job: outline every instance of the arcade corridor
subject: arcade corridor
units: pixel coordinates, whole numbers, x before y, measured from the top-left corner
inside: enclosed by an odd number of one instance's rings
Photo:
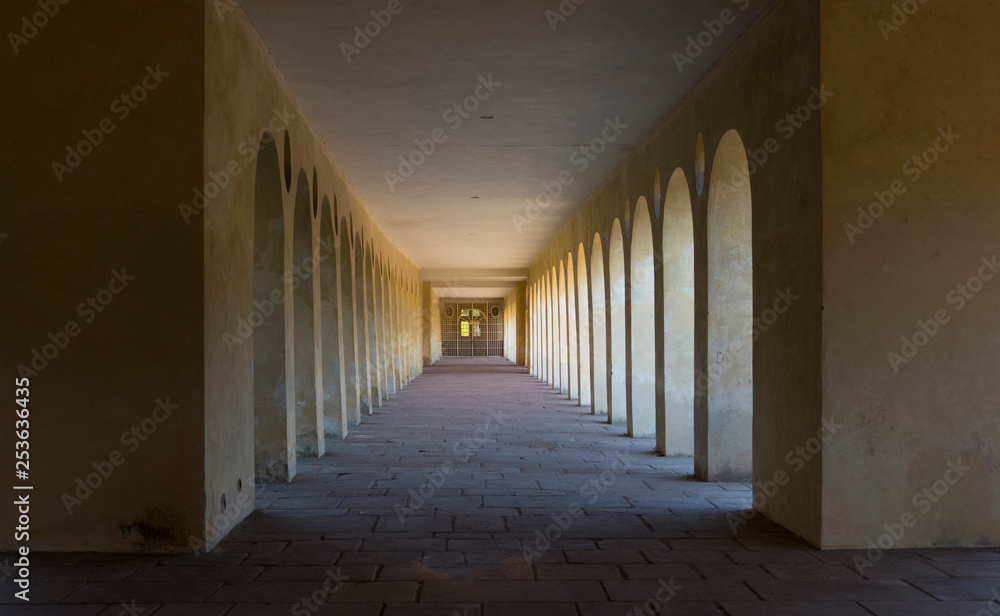
[[[379,0],[109,0],[10,0],[0,4],[8,42],[0,170],[0,274],[7,299],[0,310],[0,368],[6,388],[6,505],[0,508],[0,614],[4,616],[655,616],[986,616],[1000,613],[1000,287],[1000,77],[1000,2],[901,0],[506,0],[502,2]]]
[[[593,616],[660,613],[692,616],[975,615],[1000,584],[1000,550],[904,550],[857,566],[865,552],[816,551],[761,517],[742,524],[738,513],[751,505],[747,485],[694,482],[691,458],[656,456],[652,439],[631,439],[501,358],[447,358],[428,368],[405,390],[369,417],[332,453],[300,462],[300,472],[289,485],[258,486],[257,510],[208,555],[84,554],[45,555],[45,566],[36,569],[36,602],[59,602],[59,608],[17,606],[4,614],[117,614],[130,605],[151,616],[186,615],[266,616],[310,614],[359,616],[450,615],[473,616]]]

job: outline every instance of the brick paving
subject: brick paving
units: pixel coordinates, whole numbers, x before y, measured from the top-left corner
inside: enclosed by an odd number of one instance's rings
[[[746,484],[711,484],[692,480],[692,459],[653,456],[653,440],[631,439],[564,399],[521,369],[501,360],[444,360],[413,382],[321,459],[299,460],[300,473],[289,486],[258,486],[257,511],[209,554],[36,554],[32,605],[16,601],[10,580],[1,583],[0,611],[5,615],[302,616],[308,615],[391,616],[620,616],[657,613],[696,616],[975,616],[1000,594],[1000,549],[892,551],[860,575],[852,563],[862,552],[814,550],[767,520],[756,518],[733,534],[726,516],[750,506],[751,491]]]

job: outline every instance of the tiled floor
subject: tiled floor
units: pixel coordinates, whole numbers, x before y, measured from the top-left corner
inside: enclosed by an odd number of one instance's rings
[[[300,473],[290,485],[264,488],[258,495],[258,510],[208,555],[53,554],[36,558],[33,606],[17,605],[10,582],[3,582],[2,614],[209,616],[331,615],[370,616],[440,615],[445,616],[617,616],[659,614],[754,616],[781,615],[975,616],[990,613],[988,601],[1000,592],[1000,550],[928,550],[893,552],[859,575],[853,565],[854,552],[818,552],[765,520],[755,519],[733,534],[726,516],[749,506],[750,490],[743,484],[706,484],[691,480],[692,460],[652,456],[650,440],[632,440],[567,402],[520,369],[501,361],[445,361],[417,379],[323,458],[300,461]]]

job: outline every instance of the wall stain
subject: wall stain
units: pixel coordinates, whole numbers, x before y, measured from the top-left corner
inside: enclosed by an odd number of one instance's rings
[[[186,536],[184,518],[178,511],[164,507],[149,508],[129,523],[123,523],[119,525],[123,540],[131,540],[137,549],[151,549],[184,545]]]

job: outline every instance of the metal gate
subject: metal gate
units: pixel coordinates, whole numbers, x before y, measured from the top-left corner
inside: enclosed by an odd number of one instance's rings
[[[504,351],[503,334],[503,306],[501,301],[441,301],[442,339],[442,352],[444,356],[459,357],[490,356],[502,356]]]

